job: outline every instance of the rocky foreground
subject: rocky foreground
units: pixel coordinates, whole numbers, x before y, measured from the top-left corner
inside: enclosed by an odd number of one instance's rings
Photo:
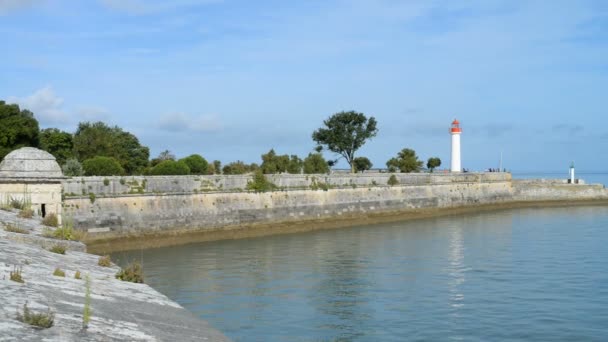
[[[228,341],[225,336],[177,304],[147,285],[122,281],[115,278],[115,274],[120,270],[118,266],[103,267],[98,265],[99,256],[85,253],[85,246],[78,242],[58,240],[43,236],[44,228],[37,219],[18,218],[17,213],[0,210],[0,341],[213,341]],[[52,312],[53,324],[50,328],[39,328],[17,320],[18,313],[23,316],[24,303],[33,312],[47,314]],[[89,280],[90,304],[91,315],[87,327],[83,329],[88,276]],[[11,272],[20,271],[23,283],[11,280]],[[59,244],[66,249],[65,255],[49,251]],[[27,231],[28,234],[5,231],[7,225]],[[64,277],[53,275],[57,267],[66,273]],[[81,279],[75,279],[76,272],[80,272]]]

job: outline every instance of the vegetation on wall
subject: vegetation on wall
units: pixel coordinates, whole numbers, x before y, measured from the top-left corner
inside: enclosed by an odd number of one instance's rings
[[[201,155],[195,154],[190,155],[190,156],[180,159],[180,162],[184,162],[189,168],[190,174],[195,174],[199,175],[203,174],[207,174],[208,167],[209,165],[206,159],[204,159]]]
[[[304,159],[303,164],[303,172],[306,174],[320,174],[329,173],[330,170],[328,162],[324,159],[322,153],[309,153],[309,155]]]
[[[390,172],[395,172],[398,170],[405,173],[417,172],[421,169],[423,165],[423,161],[419,160],[418,157],[413,149],[405,148],[398,152],[396,158],[392,158],[385,163]]]
[[[190,174],[190,169],[186,162],[182,160],[178,161],[169,160],[165,160],[160,163],[149,170],[149,175],[186,175]]]
[[[92,158],[84,160],[82,165],[85,175],[90,176],[106,176],[121,175],[125,173],[124,169],[116,159],[112,157],[97,156]]]

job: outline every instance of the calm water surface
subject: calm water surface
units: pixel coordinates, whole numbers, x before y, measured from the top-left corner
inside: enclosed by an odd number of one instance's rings
[[[580,207],[575,208],[519,209],[370,226],[253,239],[207,243],[115,254],[113,258],[121,260],[143,258],[146,282],[210,323],[236,341],[355,341],[454,340],[477,341],[510,340],[546,341],[608,341],[608,207]]]

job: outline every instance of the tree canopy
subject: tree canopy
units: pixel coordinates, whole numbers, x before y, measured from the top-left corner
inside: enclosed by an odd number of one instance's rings
[[[324,158],[321,153],[309,153],[309,155],[304,159],[303,164],[303,172],[306,174],[318,174],[329,173],[329,167],[328,163]]]
[[[377,123],[374,117],[367,118],[364,114],[353,111],[343,112],[345,111],[334,114],[323,122],[324,126],[313,132],[312,138],[319,146],[323,146],[329,150],[344,157],[351,167],[351,172],[355,172],[355,166],[353,162],[355,158],[355,152],[364,145],[366,141],[376,136],[378,132]]]
[[[62,165],[69,159],[73,157],[73,141],[72,134],[60,130],[56,128],[48,128],[40,131],[39,141],[40,139],[40,148],[52,154],[60,165]]]
[[[396,158],[391,158],[386,164],[390,172],[395,172],[397,169],[404,173],[417,172],[420,170],[423,165],[423,161],[419,160],[414,149],[404,148],[398,154]]]
[[[85,175],[90,176],[107,176],[120,175],[124,174],[124,170],[120,164],[115,158],[111,157],[99,156],[94,157],[83,161],[82,165]]]
[[[171,160],[166,160],[161,162],[149,170],[149,175],[187,175],[191,173],[190,169],[186,162],[182,160],[177,161]]]
[[[39,147],[39,125],[32,112],[26,109],[21,110],[17,104],[7,104],[3,101],[0,101],[0,161],[13,150],[23,147],[30,146],[35,147]]]
[[[148,147],[142,146],[137,138],[132,134],[123,130],[117,126],[111,127],[102,122],[85,122],[79,124],[78,128],[73,138],[74,152],[80,161],[98,156],[113,157],[118,161],[126,173],[131,174],[141,173],[148,164],[149,155],[149,151]]]
[[[207,172],[209,165],[206,159],[201,156],[197,154],[193,154],[189,156],[179,160],[182,161],[189,167],[191,174],[196,174],[200,175],[203,174],[207,174]]]
[[[355,168],[357,172],[362,172],[370,169],[373,165],[370,160],[366,157],[358,157],[353,160],[353,161]]]
[[[264,174],[289,173],[293,174],[297,174],[301,173],[303,161],[296,155],[277,155],[273,148],[267,153],[262,155],[262,164],[259,166]]]
[[[432,157],[428,159],[427,164],[427,168],[431,171],[429,172],[433,172],[435,168],[439,167],[441,164],[441,159],[437,157]]]

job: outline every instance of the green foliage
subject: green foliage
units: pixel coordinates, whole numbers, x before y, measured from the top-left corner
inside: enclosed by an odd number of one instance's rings
[[[124,174],[124,169],[116,159],[112,157],[98,156],[92,158],[84,160],[83,164],[82,164],[84,171],[87,176],[107,176],[120,175]]]
[[[62,169],[64,175],[70,177],[82,176],[84,172],[82,166],[78,160],[74,158],[70,158],[72,159],[69,159],[63,164]]]
[[[10,271],[10,280],[16,282],[20,283],[24,283],[24,281],[22,277],[22,271],[21,267],[14,266],[13,269],[13,271]]]
[[[61,277],[65,277],[65,272],[59,268],[58,267],[54,270],[53,274],[54,276]]]
[[[160,153],[157,158],[152,159],[150,162],[151,166],[153,167],[159,164],[164,161],[171,160],[171,161],[175,161],[176,159],[175,155],[168,150],[165,150]]]
[[[152,168],[149,172],[150,175],[186,175],[190,174],[190,169],[188,165],[182,160],[178,161],[169,160],[165,160],[160,163]]]
[[[61,227],[55,229],[52,233],[50,237],[61,240],[76,241],[82,240],[84,237],[84,233],[80,231],[73,229],[72,221],[66,220],[66,223]]]
[[[306,174],[320,174],[329,173],[329,166],[327,162],[321,153],[309,153],[309,155],[304,159],[303,164],[303,172]]]
[[[30,233],[29,230],[21,228],[19,226],[8,223],[6,223],[4,229],[5,231],[10,232],[24,234],[28,234]]]
[[[252,190],[256,192],[263,192],[276,190],[277,186],[269,181],[265,176],[261,169],[254,172],[253,180],[247,183],[247,189]]]
[[[54,245],[50,250],[51,252],[64,255],[66,251],[66,247],[62,245]]]
[[[105,186],[109,186],[110,182],[110,180],[106,178],[103,180],[104,187]]]
[[[353,160],[356,172],[363,172],[363,171],[371,169],[372,165],[373,165],[370,160],[366,157],[358,157]]]
[[[261,156],[263,162],[260,167],[264,174],[288,173],[297,174],[301,173],[303,161],[296,155],[277,155],[273,148],[268,153]]]
[[[141,173],[148,164],[149,155],[149,151],[148,147],[142,146],[137,138],[132,134],[123,130],[117,126],[111,127],[102,122],[85,122],[79,124],[78,128],[73,138],[74,152],[79,160],[86,160],[101,156],[114,158],[119,164],[122,170],[128,174],[136,174]],[[94,174],[97,175],[112,175],[119,174],[115,172],[111,174]],[[87,169],[85,165],[85,173]]]
[[[431,171],[429,172],[433,172],[435,168],[439,167],[441,164],[441,159],[437,157],[432,157],[428,159],[427,164],[427,168]]]
[[[33,146],[35,147],[39,145],[39,127],[38,122],[31,111],[25,109],[21,110],[17,104],[7,104],[3,101],[0,101],[0,160],[4,158],[10,151],[26,146]]]
[[[91,289],[90,291],[91,283],[90,278],[87,274],[85,281],[85,300],[83,312],[83,328],[87,328],[92,314],[91,305]]]
[[[325,146],[327,149],[344,157],[351,167],[351,172],[355,172],[354,157],[356,151],[365,144],[366,141],[376,136],[378,131],[377,122],[374,117],[367,118],[364,114],[353,111],[347,112],[340,112],[333,115],[324,121],[324,127],[317,130],[312,134],[312,139],[320,146]]]
[[[122,269],[116,274],[116,278],[125,281],[136,283],[143,283],[144,279],[143,270],[141,264],[138,262],[133,262],[126,266],[128,267]]]
[[[52,154],[60,165],[63,165],[68,159],[73,158],[73,139],[72,134],[60,130],[56,128],[48,128],[40,131],[40,148]]]
[[[237,161],[228,164],[223,167],[222,170],[223,174],[228,175],[237,175],[244,174],[250,172],[251,172],[252,169],[256,168],[257,165],[254,164],[248,165],[241,161]]]
[[[54,322],[54,314],[49,308],[46,313],[38,313],[29,310],[26,303],[23,307],[23,313],[17,311],[17,320],[24,323],[37,327],[42,328],[49,328],[53,326]]]
[[[396,158],[391,158],[386,164],[389,169],[389,172],[394,172],[398,170],[405,173],[418,172],[423,165],[423,161],[419,160],[418,157],[413,149],[406,148],[401,150],[398,154]]]
[[[17,198],[13,198],[11,197],[9,201],[10,207],[20,210],[29,209],[31,205],[31,202],[27,196],[23,196],[25,197],[21,199]]]
[[[221,161],[217,160],[214,160],[213,163],[214,168],[215,172],[215,174],[221,174],[222,170],[221,165]]]
[[[399,184],[399,182],[395,175],[393,173],[389,178],[387,182],[387,183],[389,186],[393,186]]]
[[[189,156],[179,160],[182,161],[188,166],[190,170],[190,174],[206,174],[208,169],[209,165],[206,159],[201,156],[197,154],[193,154]]]
[[[105,256],[100,256],[98,260],[98,265],[104,267],[110,267],[112,263],[109,255],[103,255]]]
[[[95,193],[89,193],[89,198],[91,203],[93,204],[95,202],[96,198],[96,197]]]
[[[51,227],[57,227],[58,225],[58,218],[56,214],[54,213],[49,213],[43,218],[42,223],[43,225]]]
[[[327,191],[332,187],[327,183],[319,181],[314,177],[313,177],[311,181],[311,185],[310,186],[311,190],[320,190]]]

